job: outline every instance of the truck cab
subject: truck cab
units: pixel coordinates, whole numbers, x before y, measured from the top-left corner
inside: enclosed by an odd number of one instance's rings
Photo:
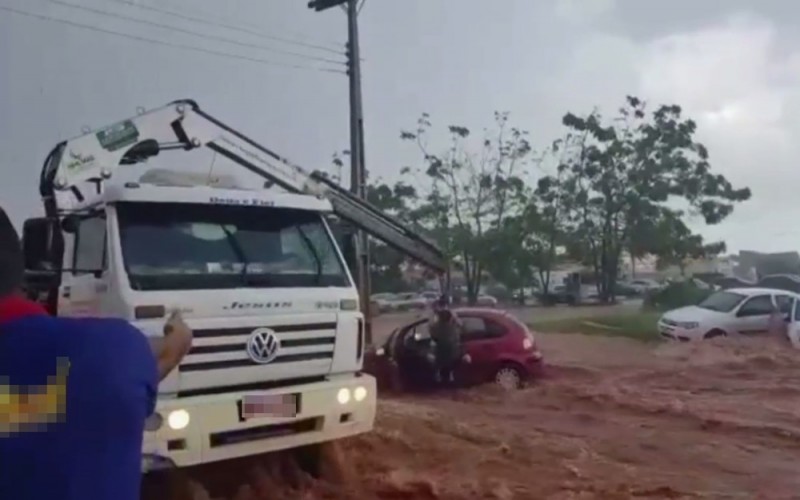
[[[313,196],[194,185],[173,185],[127,182],[108,185],[89,205],[53,222],[43,219],[26,221],[23,241],[32,277],[37,269],[60,268],[60,276],[45,286],[33,279],[27,288],[41,296],[56,296],[49,309],[60,316],[109,316],[125,318],[147,335],[160,336],[166,315],[178,308],[194,333],[194,345],[180,366],[160,384],[158,410],[160,427],[148,433],[145,452],[165,455],[181,466],[288,448],[371,430],[375,409],[375,380],[360,373],[364,348],[364,327],[355,286],[324,217],[331,212],[330,202]],[[41,248],[44,242],[59,242],[60,263],[40,257],[54,254],[54,248]],[[246,411],[247,400],[264,401],[262,414]]]

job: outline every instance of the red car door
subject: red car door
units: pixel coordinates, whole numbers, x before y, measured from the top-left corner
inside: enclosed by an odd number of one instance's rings
[[[457,375],[460,381],[470,384],[477,384],[485,382],[493,376],[497,366],[500,345],[499,338],[505,334],[505,328],[500,323],[480,316],[468,315],[459,317],[463,325],[462,336],[462,344],[465,351],[471,358],[471,363],[460,363]]]

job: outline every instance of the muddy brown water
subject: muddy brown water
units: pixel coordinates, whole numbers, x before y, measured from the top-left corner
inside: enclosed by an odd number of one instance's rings
[[[375,432],[346,441],[339,462],[344,472],[335,483],[308,478],[278,492],[262,476],[260,489],[248,485],[246,498],[465,499],[721,498],[764,499],[800,498],[800,475],[797,471],[800,448],[800,355],[777,343],[749,339],[742,341],[720,339],[703,343],[646,345],[628,339],[595,337],[572,334],[551,334],[538,336],[549,366],[549,377],[524,390],[506,394],[489,387],[468,391],[421,396],[407,395],[380,399]],[[258,474],[250,470],[240,481],[250,484]],[[228,479],[234,483],[240,480],[232,470]]]

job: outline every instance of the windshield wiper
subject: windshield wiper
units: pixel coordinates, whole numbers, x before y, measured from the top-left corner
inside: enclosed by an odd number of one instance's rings
[[[230,230],[223,224],[220,225],[226,236],[226,239],[231,246],[236,256],[242,263],[242,268],[239,274],[239,277],[242,284],[247,285],[247,278],[249,262],[245,255],[245,254],[238,241]]]
[[[317,251],[312,242],[301,226],[298,225],[297,228],[299,235],[311,252],[316,264],[317,270],[314,282],[315,285],[319,285],[321,280],[322,272],[322,262],[320,257]]]

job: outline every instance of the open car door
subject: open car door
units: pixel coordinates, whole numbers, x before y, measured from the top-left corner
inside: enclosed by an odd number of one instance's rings
[[[800,349],[800,301],[795,299],[793,301],[789,316],[788,315],[787,336],[793,348]]]

